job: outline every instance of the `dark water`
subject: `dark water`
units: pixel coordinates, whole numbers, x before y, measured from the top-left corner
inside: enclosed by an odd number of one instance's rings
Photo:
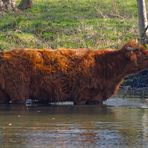
[[[102,106],[73,106],[69,105],[55,106],[45,106],[27,107],[19,105],[10,105],[8,106],[0,105],[0,148],[117,148],[148,148],[148,103],[142,99],[122,99],[118,98],[109,100]]]

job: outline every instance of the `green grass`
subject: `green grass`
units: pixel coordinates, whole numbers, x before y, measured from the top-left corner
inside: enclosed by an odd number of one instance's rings
[[[117,0],[106,0],[102,1],[98,0],[34,0],[32,9],[30,9],[23,11],[18,11],[14,13],[10,13],[4,14],[0,16],[0,50],[6,50],[17,47],[42,48],[57,48],[61,47],[74,48],[82,47],[91,48],[118,47],[126,41],[130,39],[138,37],[137,12],[137,6],[135,0],[123,0],[125,1]]]

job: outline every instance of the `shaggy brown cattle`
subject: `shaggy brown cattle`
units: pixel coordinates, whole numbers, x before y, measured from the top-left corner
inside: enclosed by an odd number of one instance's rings
[[[108,49],[104,50],[74,49],[59,49],[54,51],[47,49],[42,50],[36,49],[17,49],[5,52],[0,52],[0,102],[3,103],[11,101],[13,103],[18,103],[25,102],[25,100],[29,98],[34,100],[38,100],[42,102],[72,101],[76,104],[89,103],[96,103],[102,102],[110,97],[117,91],[120,84],[123,78],[128,75],[133,73],[138,72],[148,67],[148,52],[141,46],[137,45],[135,41],[130,41],[119,50],[112,50]]]

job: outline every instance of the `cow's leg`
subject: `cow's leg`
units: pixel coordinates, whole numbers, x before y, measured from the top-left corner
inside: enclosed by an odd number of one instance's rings
[[[2,104],[9,103],[10,99],[9,95],[4,91],[1,89],[0,90],[0,104]]]
[[[25,88],[25,85],[17,85],[16,83],[12,83],[12,81],[8,82],[6,86],[6,91],[8,95],[9,93],[10,99],[10,103],[25,103],[26,99],[30,98],[29,97],[29,91],[27,85]]]
[[[23,103],[25,104],[26,99],[29,99],[30,95],[30,84],[29,86],[30,81],[29,76],[27,78],[27,75],[25,73],[16,71],[16,73],[13,69],[12,71],[14,71],[14,74],[11,75],[11,74],[5,76],[5,89],[6,93],[10,96],[10,102],[13,103]]]

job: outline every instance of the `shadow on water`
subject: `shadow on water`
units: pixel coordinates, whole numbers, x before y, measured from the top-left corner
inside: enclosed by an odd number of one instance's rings
[[[106,102],[101,106],[94,105],[90,106],[83,105],[79,106],[66,105],[58,106],[39,106],[27,107],[23,105],[0,105],[0,145],[3,145],[4,148],[28,148],[61,147],[63,148],[76,147],[84,148],[89,147],[91,148],[100,147],[147,147],[148,141],[148,107],[144,100],[138,99],[132,99],[112,98]]]

